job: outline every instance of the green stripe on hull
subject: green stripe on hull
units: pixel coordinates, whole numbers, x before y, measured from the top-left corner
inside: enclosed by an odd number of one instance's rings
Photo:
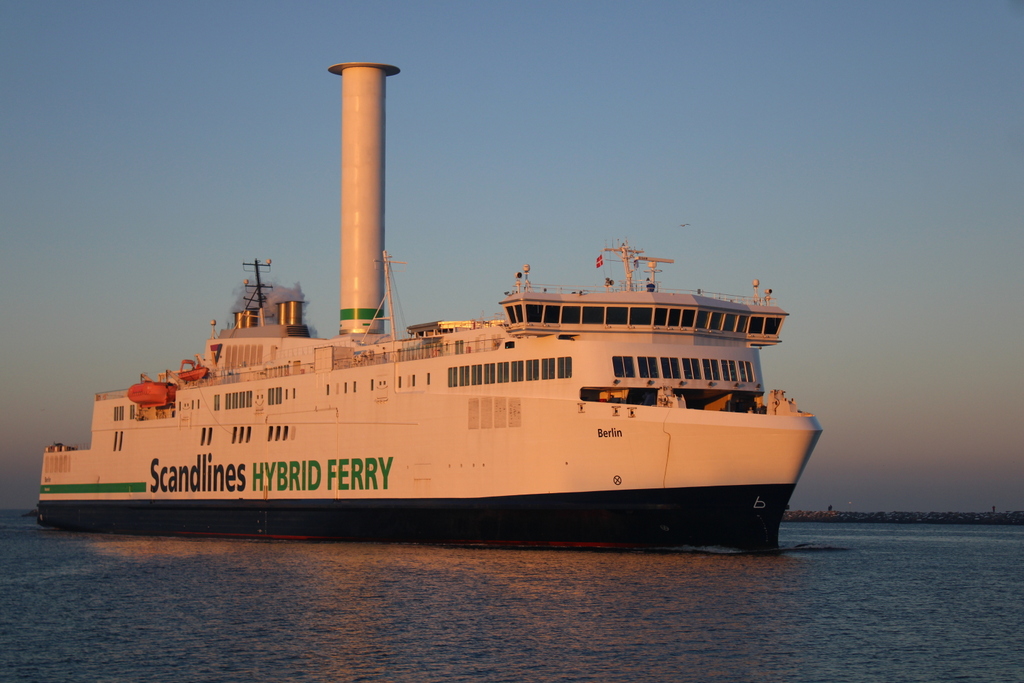
[[[380,316],[381,309],[359,308],[352,308],[348,309],[340,309],[340,320],[366,320],[371,321]]]
[[[145,492],[147,487],[145,482],[123,482],[119,483],[64,484],[40,485],[40,494],[65,494],[98,493],[132,493]]]

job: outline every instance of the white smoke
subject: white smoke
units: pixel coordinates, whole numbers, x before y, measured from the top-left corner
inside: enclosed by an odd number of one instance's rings
[[[276,316],[276,303],[288,301],[305,301],[305,296],[302,290],[300,283],[296,282],[292,287],[286,287],[270,282],[263,284],[264,293],[266,297],[265,310],[265,316]],[[254,291],[243,285],[234,289],[235,301],[231,309],[232,313],[244,310],[250,306],[254,309],[258,307],[258,302],[253,298],[250,305],[250,300],[254,295]]]
[[[305,297],[301,287],[300,283],[296,282],[291,288],[275,284],[273,288],[267,294],[267,306],[276,314],[276,307],[278,303],[289,301],[300,301],[305,302]]]

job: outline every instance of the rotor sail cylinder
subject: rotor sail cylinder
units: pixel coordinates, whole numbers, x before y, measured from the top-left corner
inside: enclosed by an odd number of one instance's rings
[[[342,76],[341,187],[341,265],[340,288],[340,333],[376,333],[382,331],[381,311],[385,290],[382,254],[384,249],[385,77],[399,73],[398,67],[374,63],[344,63],[331,66],[328,71]]]
[[[283,325],[302,325],[302,307],[304,302],[300,301],[286,301],[277,303],[277,316],[278,324]]]

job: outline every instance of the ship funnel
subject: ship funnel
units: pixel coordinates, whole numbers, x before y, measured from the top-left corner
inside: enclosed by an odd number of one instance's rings
[[[397,67],[383,63],[339,63],[329,67],[329,72],[342,76],[341,185],[340,333],[382,333],[381,309],[385,291],[382,255],[384,248],[384,223],[385,77],[400,73]]]
[[[235,327],[241,329],[256,327],[258,326],[258,311],[246,309],[248,310],[236,311],[233,314]]]
[[[298,301],[285,301],[277,303],[277,320],[279,325],[302,325],[302,307],[304,302]]]

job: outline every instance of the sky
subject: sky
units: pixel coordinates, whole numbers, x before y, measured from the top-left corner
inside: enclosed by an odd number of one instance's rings
[[[1011,0],[872,2],[573,2],[317,2],[73,2],[0,0],[0,508],[31,508],[37,500],[42,448],[53,442],[88,445],[93,393],[122,388],[199,353],[214,318],[223,326],[240,290],[243,260],[273,259],[272,280],[305,292],[307,320],[325,337],[335,334],[338,304],[340,79],[326,68],[345,61],[385,62],[403,70],[387,80],[387,249],[404,265],[395,278],[403,323],[491,316],[524,263],[535,283],[593,285],[604,278],[593,266],[600,249],[626,237],[649,256],[676,259],[660,276],[666,287],[746,294],[757,277],[789,313],[780,345],[761,352],[765,381],[817,415],[825,431],[790,504],[795,509],[970,511],[1024,509],[1023,391],[1024,273],[1024,2]]]

